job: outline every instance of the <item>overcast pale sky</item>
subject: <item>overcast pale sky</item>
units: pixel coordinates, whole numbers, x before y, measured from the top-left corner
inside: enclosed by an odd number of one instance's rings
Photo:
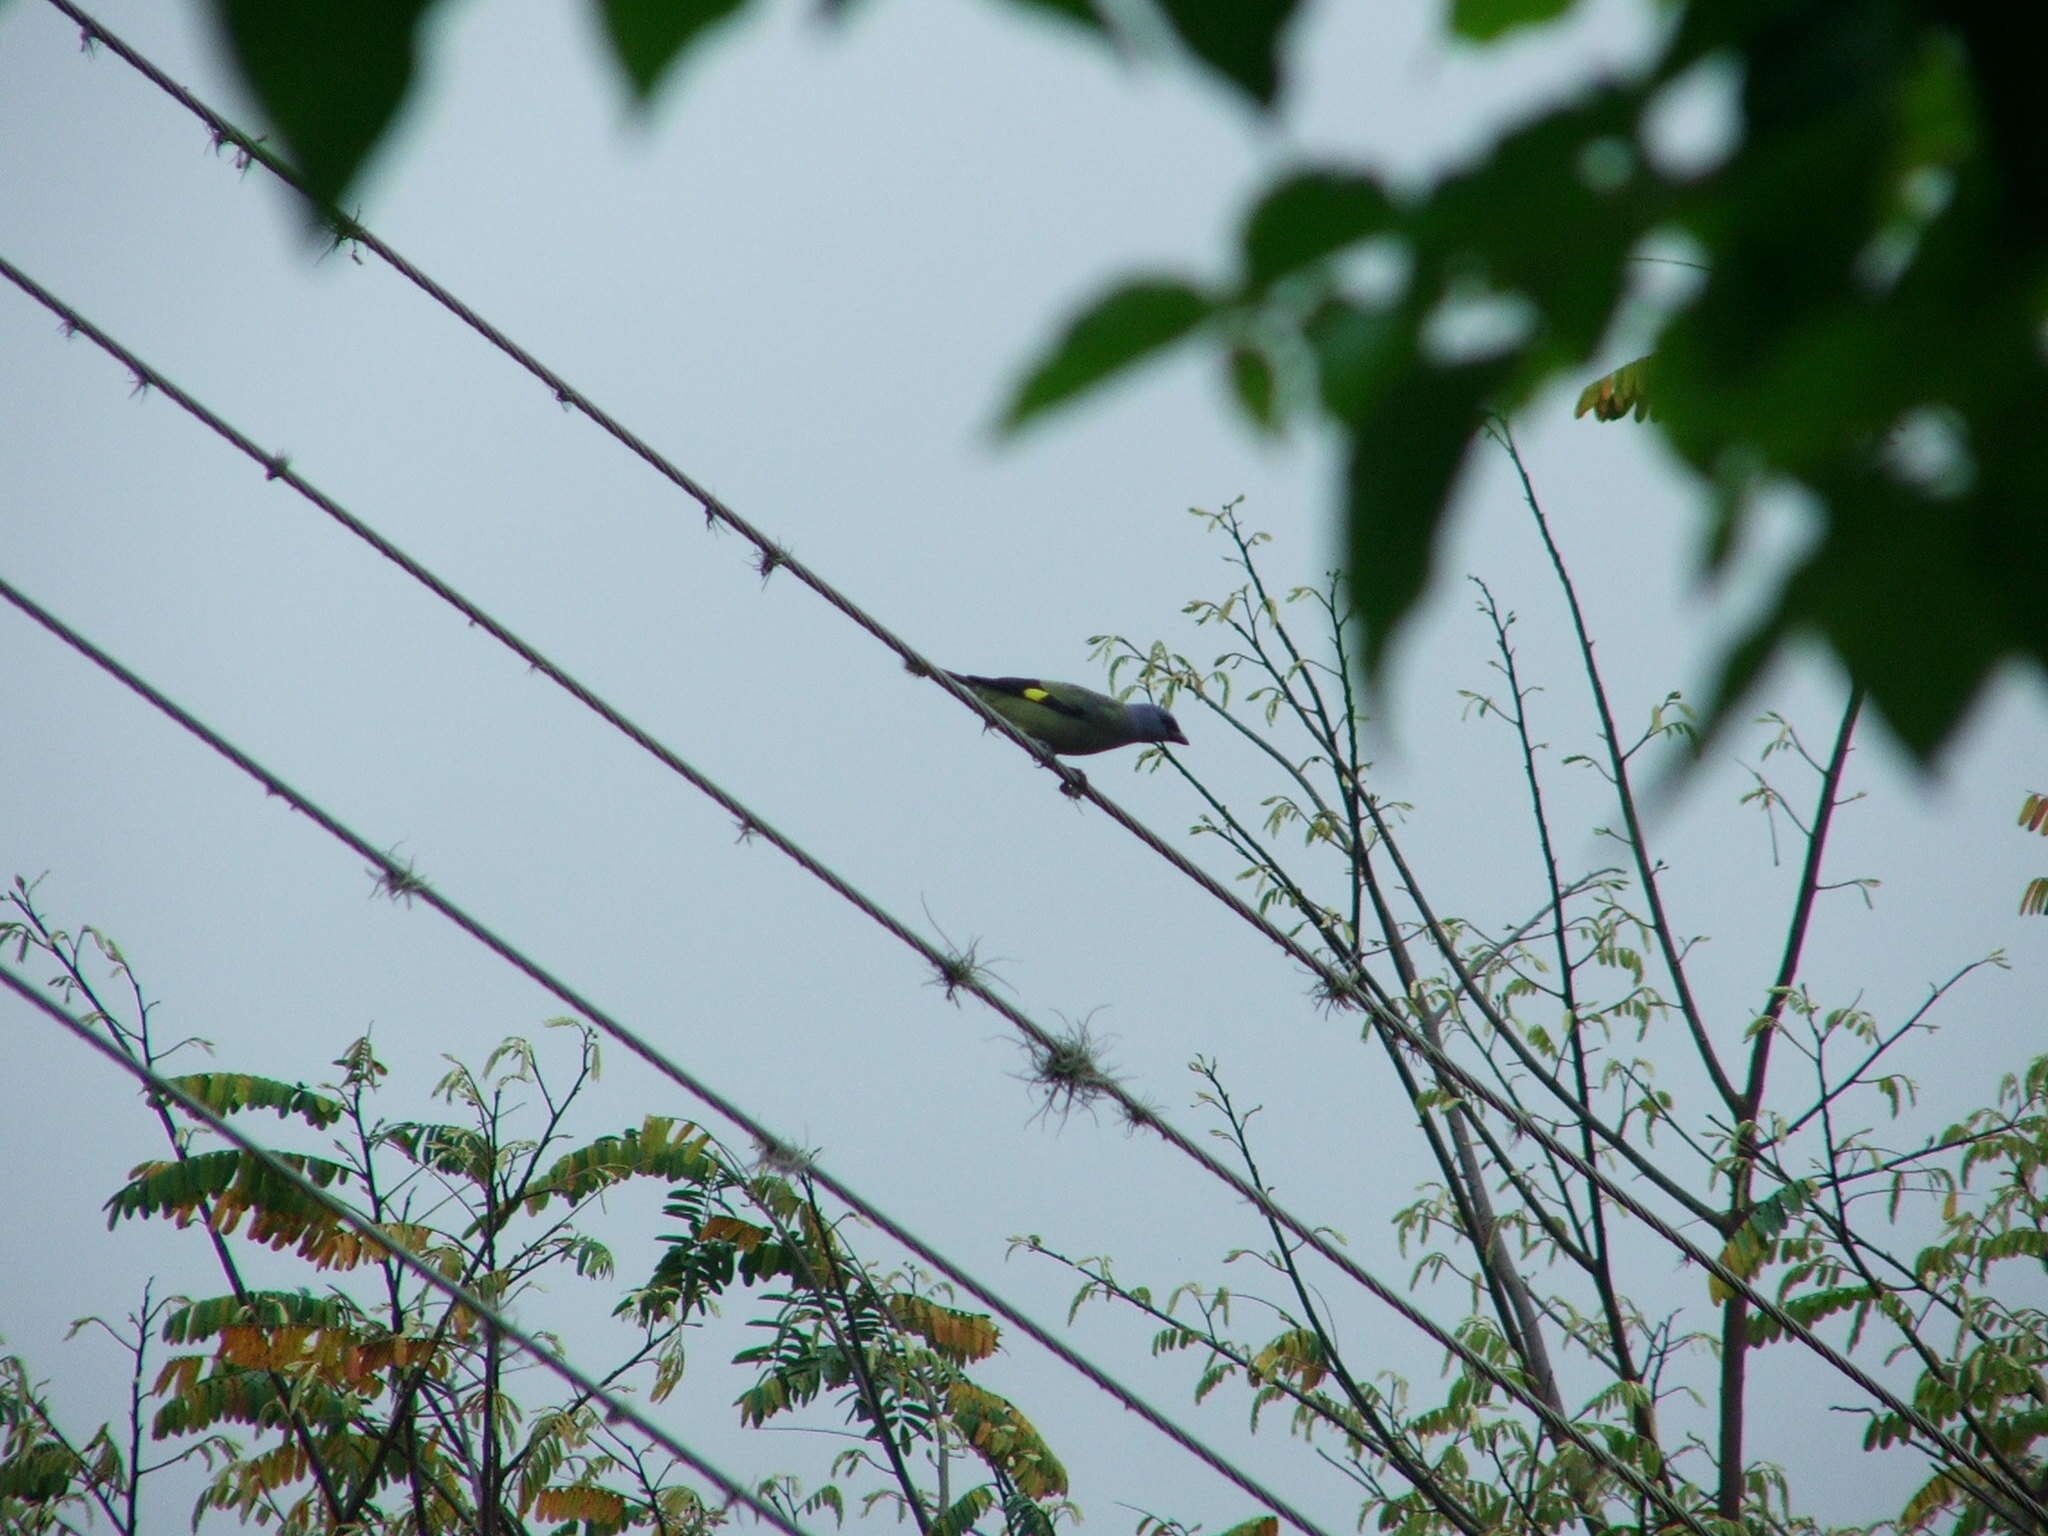
[[[361,196],[364,221],[933,658],[964,669],[1099,680],[1088,637],[1110,631],[1206,657],[1221,648],[1179,611],[1232,585],[1221,542],[1185,513],[1242,497],[1284,587],[1332,561],[1330,444],[1257,442],[1230,412],[1212,359],[1174,360],[1008,447],[987,432],[1007,385],[1074,304],[1136,267],[1220,273],[1242,203],[1273,168],[1320,149],[1419,175],[1468,153],[1520,105],[1646,55],[1648,8],[1601,2],[1543,44],[1468,53],[1440,42],[1434,7],[1316,5],[1294,36],[1291,110],[1269,124],[1187,70],[1133,66],[996,4],[872,3],[841,28],[769,5],[704,49],[645,122],[629,112],[575,7],[506,2],[448,8],[412,108]],[[1136,1088],[1194,1126],[1187,1058],[1212,1055],[1260,1119],[1269,1176],[1380,1274],[1408,1274],[1386,1222],[1427,1172],[1381,1058],[1312,1004],[1293,965],[792,581],[757,577],[744,546],[376,261],[315,254],[288,193],[214,151],[198,123],[40,0],[0,8],[0,252],[490,610],[903,918],[980,948],[1035,1017],[1091,1020]],[[1038,1120],[999,1020],[947,1002],[906,951],[310,509],[17,292],[0,285],[0,572],[644,1033],[1044,1318],[1062,1317],[1070,1280],[1003,1247],[1027,1231],[1165,1290],[1262,1234],[1185,1165],[1106,1122]],[[0,613],[0,875],[39,875],[52,914],[117,936],[159,1006],[158,1030],[212,1039],[221,1066],[312,1082],[366,1028],[395,1074],[388,1112],[417,1115],[449,1054],[471,1061],[562,1009],[428,911],[379,901],[356,860],[10,611]],[[1815,989],[1894,1021],[1964,961],[2005,945],[2016,967],[1977,982],[1912,1058],[1936,1125],[2040,1048],[2041,932],[2013,915],[2020,883],[2043,862],[2011,820],[2048,743],[2039,682],[2008,678],[1934,780],[1916,778],[1876,726],[1857,757],[1837,869],[1884,880],[1871,906],[1837,892],[1815,939]],[[127,1310],[147,1272],[199,1295],[219,1289],[198,1244],[146,1228],[105,1232],[99,1203],[157,1143],[131,1088],[24,1007],[0,1000],[1,1329],[79,1422],[117,1409],[118,1362],[62,1332],[77,1315]],[[1624,718],[1706,680],[1710,647],[1800,529],[1791,510],[1718,595],[1693,582],[1694,500],[1645,429],[1572,422],[1563,391],[1517,425],[1571,555]],[[1495,687],[1469,588],[1447,580],[1402,649],[1376,755],[1449,908],[1498,927],[1538,902],[1507,736],[1467,717],[1457,690]],[[1770,975],[1787,884],[1762,817],[1734,806],[1761,737],[1735,732],[1655,822],[1712,1006],[1734,1036]],[[1068,1459],[1097,1528],[1124,1529],[1119,1500],[1224,1525],[1250,1510],[1028,1350],[994,1371]],[[1446,568],[1483,575],[1515,610],[1560,753],[1588,744],[1556,602],[1505,460],[1483,453],[1467,481]],[[106,0],[101,19],[238,121],[257,125],[192,5]],[[1829,1518],[1875,1517],[1911,1482],[1856,1449],[1861,1422],[1839,1415],[1783,1454]],[[1186,1362],[1147,1359],[1148,1325],[1091,1312],[1074,1336],[1220,1443],[1246,1449],[1239,1401],[1188,1408]],[[707,1345],[705,1395],[671,1401],[676,1429],[751,1479],[835,1450],[738,1429]],[[1237,863],[1186,830],[1201,808],[1180,782],[1097,758],[1094,781],[1227,878]],[[616,1050],[583,1134],[698,1108]],[[1340,1529],[1349,1493],[1273,1421],[1247,1457]],[[1191,713],[1186,761],[1244,808],[1276,790],[1254,753]],[[1758,697],[1825,740],[1842,680],[1812,657]],[[1336,1311],[1394,1367],[1428,1378],[1437,1359],[1359,1298]],[[535,1308],[595,1351],[609,1298],[561,1292]],[[1567,864],[1607,863],[1590,808]],[[624,1246],[622,1275],[645,1272],[646,1237]]]

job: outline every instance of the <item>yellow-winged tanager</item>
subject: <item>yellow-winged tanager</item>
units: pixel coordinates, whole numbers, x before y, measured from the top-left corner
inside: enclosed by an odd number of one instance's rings
[[[948,673],[999,716],[1058,755],[1087,755],[1137,743],[1188,743],[1171,713],[1150,702],[1126,703],[1078,685],[1020,677],[989,677]]]

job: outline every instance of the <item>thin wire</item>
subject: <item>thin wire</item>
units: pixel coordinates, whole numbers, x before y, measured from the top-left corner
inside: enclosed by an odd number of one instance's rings
[[[816,573],[809,570],[680,469],[360,223],[324,209],[321,216],[333,220],[337,242],[347,240],[369,250],[665,478],[698,501],[708,519],[724,522],[754,545],[765,569],[785,568],[904,660],[910,671],[929,677],[1044,766],[1061,775],[1068,794],[1092,802],[1144,845],[1312,973],[1337,995],[1355,997],[1386,1027],[1465,1090],[1507,1117],[1523,1133],[1551,1145],[1543,1128],[1450,1059],[1420,1031],[1394,1015],[1352,977],[1341,974],[1223,884],[998,715]],[[319,209],[295,171],[283,160],[202,101],[70,0],[49,0],[54,7],[80,25],[88,45],[99,41],[208,126],[217,146],[230,144]],[[1592,1132],[1627,1157],[1639,1156],[1625,1138],[1557,1083],[1548,1085]],[[226,434],[273,474],[284,465],[231,432]],[[1584,1174],[1619,1199],[1619,1192],[1598,1169]],[[437,579],[422,578],[434,591],[444,591]],[[1652,1229],[1677,1241],[1669,1230],[1652,1222]]]
[[[750,1492],[647,1417],[639,1408],[545,1345],[469,1287],[446,1276],[367,1215],[324,1188],[149,1065],[133,1058],[86,1023],[42,994],[10,966],[0,962],[0,982],[135,1078],[150,1095],[168,1101],[260,1163],[266,1171],[378,1246],[418,1278],[475,1315],[577,1391],[604,1403],[609,1418],[627,1423],[718,1487],[730,1505],[737,1502],[790,1536],[811,1536],[810,1532]]]
[[[639,1035],[274,774],[0,577],[0,596],[70,647],[370,863],[388,892],[425,902],[487,948],[770,1150],[788,1152],[789,1145],[729,1099],[665,1056]],[[1513,1375],[1489,1361],[1337,1249],[1323,1236],[1192,1142],[1114,1084],[1104,1084],[1134,1124],[1144,1124],[1199,1164],[1488,1381],[1534,1413],[1554,1434],[1569,1441],[1697,1536],[1713,1536],[1698,1518],[1539,1397]],[[1256,1498],[1265,1500],[1299,1529],[1321,1536],[1317,1528],[1108,1381],[1107,1377],[995,1297],[992,1292],[813,1162],[804,1168],[813,1181],[1088,1377]],[[974,983],[960,984],[1005,1017],[1048,1041],[1042,1029],[1000,998]]]
[[[1048,1031],[978,981],[957,978],[959,960],[938,950],[546,657],[298,474],[281,453],[272,455],[0,256],[0,274],[55,314],[70,333],[82,334],[262,467],[269,478],[284,482],[675,772],[925,959],[955,989],[968,991],[1019,1029],[1038,1052],[1052,1052],[1059,1044]],[[1314,973],[1334,994],[1358,997],[1378,1021],[1463,1091],[1486,1104],[1711,1274],[1960,1463],[1995,1485],[2002,1480],[1926,1416],[1894,1395],[1704,1249],[1697,1246],[1521,1108],[1463,1067],[1434,1042],[1263,916],[1075,774],[1068,784]],[[1472,1353],[1318,1235],[1120,1086],[1105,1079],[1092,1085],[1118,1103],[1130,1124],[1151,1129],[1343,1271],[1617,1472],[1621,1467],[1556,1411]],[[938,679],[1032,754],[1062,773],[1072,773],[940,672]],[[210,732],[165,700],[159,706],[210,741]],[[1586,1109],[1588,1127],[1619,1146],[1621,1137]],[[2013,1490],[2047,1522],[2048,1510],[2026,1490]],[[889,643],[921,669],[930,666],[889,635]],[[221,742],[229,755],[260,779],[268,776]],[[385,868],[397,869],[374,850],[365,850]],[[137,678],[128,685],[151,697]],[[69,13],[69,0],[50,0]],[[26,600],[7,588],[18,607]]]
[[[640,1035],[440,894],[411,871],[310,800],[0,577],[0,596],[282,800],[376,867],[383,889],[399,897],[422,900],[505,961],[585,1017],[650,1066],[736,1126],[770,1153],[796,1157],[795,1148],[737,1103],[671,1059]],[[984,1283],[809,1158],[799,1158],[807,1177],[956,1285],[1250,1497],[1263,1503],[1308,1536],[1329,1534],[1262,1483],[1241,1470],[1027,1316]],[[848,899],[878,916],[935,964],[937,952],[848,887]],[[959,988],[971,991],[1044,1041],[1052,1039],[1041,1028],[974,983],[962,982]],[[765,824],[749,818],[748,825],[810,868],[816,862]],[[1456,1342],[1438,1330],[1439,1340],[1456,1349]],[[839,878],[818,865],[822,877]]]
[[[1268,920],[1247,902],[1002,718],[832,585],[748,522],[703,486],[358,222],[317,204],[287,164],[163,72],[70,0],[49,2],[81,27],[86,44],[102,43],[209,126],[217,145],[229,144],[299,193],[332,225],[336,238],[370,250],[610,436],[699,503],[707,519],[722,522],[755,546],[764,570],[785,569],[903,660],[910,671],[929,678],[1046,768],[1060,775],[1067,794],[1088,801],[1341,995],[1357,997],[1379,1022],[1446,1076],[1610,1195],[1616,1203],[1703,1266],[1833,1368],[1892,1410],[1950,1456],[1996,1483],[1982,1463],[1924,1415],[1885,1389],[1868,1374],[1656,1216],[1527,1114],[1451,1059],[1438,1045]],[[1624,1144],[1620,1134],[1575,1099],[1561,1095],[1590,1131],[1617,1148]],[[2039,1519],[2048,1524],[2048,1506],[2017,1484],[2012,1490]],[[1312,1242],[1325,1256],[1341,1263],[1334,1251]]]
[[[102,44],[207,125],[217,147],[230,145],[296,192],[329,223],[337,245],[350,242],[367,249],[549,389],[559,403],[578,412],[696,502],[708,521],[723,524],[754,546],[763,574],[783,569],[899,657],[911,673],[928,678],[1060,778],[1072,798],[1092,798],[1107,809],[1108,801],[1085,792],[1085,778],[1000,716],[786,548],[770,538],[712,492],[364,226],[334,210],[321,208],[290,165],[213,109],[70,0],[50,0],[57,9],[80,26],[87,46]]]

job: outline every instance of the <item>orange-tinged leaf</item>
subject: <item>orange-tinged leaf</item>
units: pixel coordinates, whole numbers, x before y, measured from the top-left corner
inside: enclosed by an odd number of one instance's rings
[[[959,1363],[986,1359],[999,1348],[1000,1332],[989,1315],[949,1308],[924,1297],[897,1293],[889,1298],[889,1310],[898,1325],[920,1336],[944,1356]]]
[[[1646,355],[1597,380],[1581,393],[1574,410],[1575,418],[1589,414],[1602,421],[1613,421],[1632,414],[1635,420],[1655,419],[1658,414],[1652,402],[1649,390],[1649,370],[1652,359]]]
[[[728,1242],[744,1252],[750,1252],[774,1235],[768,1228],[753,1224],[728,1215],[721,1214],[708,1217],[701,1226],[699,1236],[704,1242]]]
[[[534,1500],[534,1509],[542,1518],[557,1520],[578,1520],[615,1527],[623,1523],[626,1502],[618,1493],[597,1485],[576,1484],[541,1491]]]

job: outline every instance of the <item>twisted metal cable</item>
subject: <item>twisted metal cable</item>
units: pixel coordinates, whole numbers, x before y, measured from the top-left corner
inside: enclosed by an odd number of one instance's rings
[[[423,901],[691,1095],[743,1131],[764,1149],[797,1158],[795,1146],[772,1132],[766,1124],[442,896],[416,874],[311,801],[0,577],[0,596],[261,785],[374,866],[386,891]],[[992,1288],[818,1164],[800,1157],[807,1177],[1067,1366],[1248,1496],[1260,1502],[1308,1536],[1330,1536],[1291,1503],[1220,1455],[1006,1300]],[[700,786],[723,806],[733,807],[745,826],[777,847],[944,972],[948,958],[709,781]],[[973,979],[953,982],[1002,1013],[1045,1050],[1055,1044],[1051,1035]],[[695,784],[702,776],[682,765]]]
[[[1059,775],[1069,796],[1090,801],[1145,846],[1316,976],[1335,996],[1352,998],[1461,1087],[1505,1114],[1521,1133],[1542,1135],[1531,1121],[1495,1101],[1465,1070],[1449,1062],[1425,1035],[1394,1015],[1370,986],[1339,972],[1134,817],[928,661],[885,626],[743,518],[697,482],[362,224],[315,204],[292,166],[203,102],[71,0],[49,2],[80,26],[87,45],[102,44],[204,123],[218,145],[230,145],[308,201],[332,226],[336,239],[366,248],[545,386],[698,503],[710,521],[724,524],[752,543],[764,570],[785,569],[902,659],[908,671],[928,677],[1045,767]],[[1545,1084],[1588,1129],[1655,1183],[1661,1177],[1624,1136],[1556,1080]],[[223,433],[270,471],[281,464],[232,433]]]
[[[375,867],[385,889],[424,903],[767,1148],[790,1155],[794,1149],[736,1103],[664,1055],[651,1043],[372,844],[0,577],[0,597],[54,636]],[[1534,1393],[1516,1374],[1489,1361],[1331,1244],[1329,1240],[1168,1124],[1117,1085],[1105,1081],[1103,1091],[1116,1099],[1134,1125],[1144,1125],[1223,1182],[1491,1384],[1522,1404],[1558,1438],[1567,1440],[1695,1536],[1713,1536],[1699,1517]],[[1281,1501],[1109,1382],[1104,1374],[1011,1308],[953,1263],[814,1162],[804,1164],[811,1180],[1077,1369],[1251,1495],[1262,1500],[1310,1536],[1324,1534]],[[1006,1018],[1050,1042],[1044,1031],[984,986],[960,984]]]
[[[1083,776],[992,711],[854,601],[750,523],[731,507],[359,222],[314,203],[290,165],[210,107],[70,0],[49,2],[78,25],[88,46],[101,43],[206,124],[218,145],[229,145],[297,192],[329,223],[337,240],[368,249],[577,411],[697,502],[708,521],[720,522],[753,544],[765,569],[784,569],[904,661],[907,670],[930,679],[1061,779],[1068,795],[1088,801],[1307,969],[1337,995],[1355,998],[1402,1041],[1461,1089],[1495,1110],[1642,1221],[1856,1385],[1881,1402],[1949,1456],[1983,1476],[1989,1470],[1941,1429],[1807,1329],[1617,1186],[1588,1160],[1581,1158],[1518,1107],[1503,1100],[1412,1025],[1396,1016],[1354,979],[1339,972],[1095,788]],[[1567,1093],[1560,1096],[1595,1135],[1617,1150],[1626,1147],[1620,1134]],[[2048,1524],[2048,1504],[2015,1484],[2011,1490],[2042,1524]]]
[[[1946,1456],[1995,1487],[2001,1484],[2048,1525],[2048,1508],[2027,1489],[2011,1486],[1938,1426],[1829,1345],[1712,1254],[1695,1244],[1518,1105],[1480,1079],[1367,990],[1296,940],[1074,773],[885,631],[883,637],[910,665],[926,671],[1040,761],[1068,777],[1068,792],[1087,798],[1312,972],[1332,994],[1357,998],[1381,1024],[1458,1088],[1494,1110],[1660,1236],[1919,1432]],[[84,336],[263,468],[268,478],[282,481],[680,776],[926,960],[951,986],[968,991],[1012,1024],[1038,1053],[1053,1053],[1061,1042],[979,981],[957,979],[960,959],[937,949],[530,645],[293,470],[284,455],[271,454],[0,256],[0,274],[57,316],[68,333]],[[1153,1131],[1396,1311],[1626,1480],[1634,1477],[1562,1415],[1470,1351],[1323,1238],[1114,1082],[1102,1077],[1088,1085],[1116,1102],[1130,1124]],[[266,783],[269,775],[38,609],[31,614]],[[1587,1111],[1587,1125],[1610,1144],[1622,1145],[1621,1134]],[[386,857],[364,844],[363,853],[397,878],[410,878]],[[662,1071],[661,1060],[623,1032],[621,1040]],[[31,612],[19,592],[0,582],[0,594]],[[1668,1504],[1661,1492],[1647,1484],[1638,1492]],[[70,0],[50,1],[70,13]],[[682,1084],[702,1098],[707,1090]]]

